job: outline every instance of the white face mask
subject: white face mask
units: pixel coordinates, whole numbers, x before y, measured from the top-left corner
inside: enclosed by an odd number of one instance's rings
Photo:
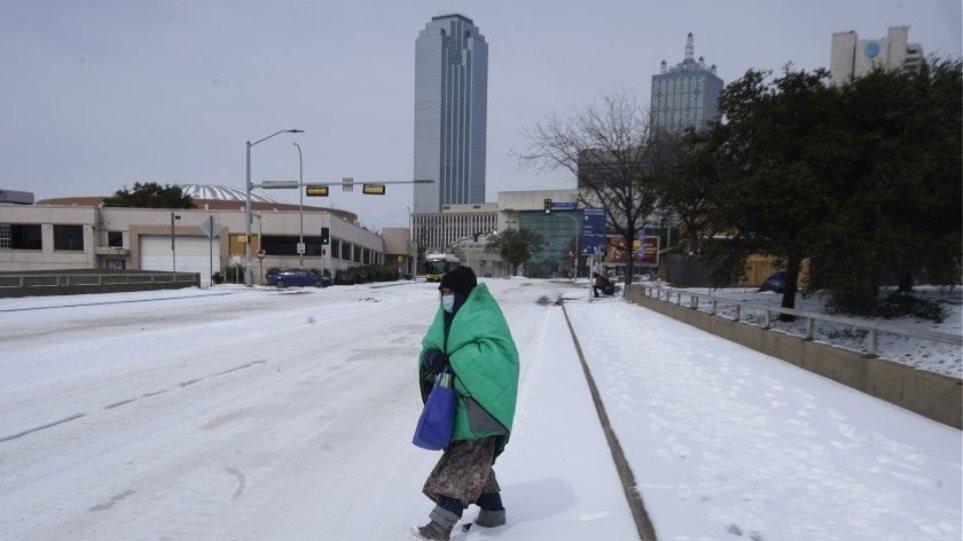
[[[452,313],[454,306],[454,297],[453,293],[448,295],[442,295],[441,300],[441,306],[447,313]]]

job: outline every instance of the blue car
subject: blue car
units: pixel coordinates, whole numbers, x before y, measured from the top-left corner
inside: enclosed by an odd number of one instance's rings
[[[283,289],[289,286],[303,286],[326,287],[331,286],[331,278],[323,275],[317,271],[309,269],[284,269],[277,271],[268,273],[266,277],[266,283]]]

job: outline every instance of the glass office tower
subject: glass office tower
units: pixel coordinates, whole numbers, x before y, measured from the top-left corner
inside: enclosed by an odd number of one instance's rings
[[[694,59],[694,41],[692,33],[688,33],[684,61],[671,68],[663,60],[660,73],[652,77],[652,87],[650,124],[653,132],[661,129],[679,134],[689,127],[699,129],[719,118],[718,99],[724,86],[722,80],[716,74],[715,64],[707,68],[703,58]]]
[[[414,184],[414,213],[438,213],[443,205],[484,203],[485,194],[488,46],[484,37],[470,19],[458,14],[433,17],[416,39],[415,80],[414,179],[435,179],[435,184]]]

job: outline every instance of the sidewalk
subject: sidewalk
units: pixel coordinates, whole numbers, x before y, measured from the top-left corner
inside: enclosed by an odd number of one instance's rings
[[[961,432],[769,357],[618,299],[596,302],[570,301],[565,305],[612,424],[639,485],[640,493],[660,539],[845,540],[961,539]]]
[[[518,340],[520,357],[526,360],[527,379],[520,391],[511,444],[504,457],[498,460],[496,470],[501,480],[506,507],[510,510],[509,525],[491,533],[499,539],[638,540],[638,534],[596,412],[574,345],[569,334],[562,310],[553,309],[543,320],[532,341]],[[484,531],[473,532],[470,537],[486,537]]]

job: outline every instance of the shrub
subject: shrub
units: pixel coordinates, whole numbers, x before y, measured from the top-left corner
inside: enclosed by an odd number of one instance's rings
[[[341,269],[335,272],[334,283],[336,285],[353,285],[356,283],[357,279],[353,269]]]
[[[942,323],[946,316],[944,308],[937,303],[932,301],[916,298],[912,294],[897,291],[885,298],[880,304],[878,310],[878,316],[886,318],[899,317],[909,315],[936,322],[937,323]]]
[[[333,282],[337,285],[349,285],[372,282],[394,281],[399,279],[399,272],[396,268],[374,265],[366,265],[336,271]]]
[[[225,278],[227,283],[242,283],[244,279],[244,271],[243,266],[239,265],[229,265],[225,270]]]

